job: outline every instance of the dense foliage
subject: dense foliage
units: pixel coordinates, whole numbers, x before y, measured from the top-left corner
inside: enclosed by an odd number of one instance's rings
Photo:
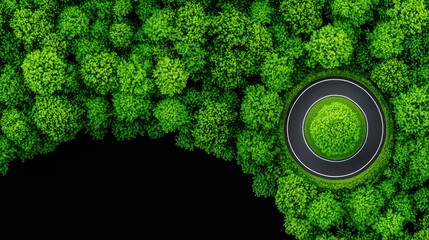
[[[353,150],[359,140],[360,134],[360,128],[362,127],[356,113],[345,104],[338,102],[333,102],[322,107],[312,121],[310,127],[310,135],[314,140],[315,144],[322,152],[328,156],[345,154]]]
[[[0,172],[6,174],[10,162],[16,159],[24,160],[53,151],[61,143],[75,139],[78,133],[86,133],[98,140],[112,133],[120,141],[144,135],[155,138],[174,133],[177,146],[190,150],[200,149],[241,166],[244,172],[253,175],[253,188],[256,196],[273,197],[278,208],[284,214],[286,232],[300,239],[428,239],[429,230],[429,156],[429,51],[428,0],[266,0],[244,1],[209,0],[94,0],[76,1],[72,0],[26,1],[0,0]],[[344,69],[370,79],[392,106],[395,125],[395,153],[379,176],[359,184],[356,188],[327,189],[314,184],[292,170],[293,162],[283,150],[284,139],[279,130],[284,101],[291,95],[291,90],[307,76],[328,69]]]

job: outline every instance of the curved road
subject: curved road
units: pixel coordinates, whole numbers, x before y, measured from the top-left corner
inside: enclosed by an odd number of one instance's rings
[[[357,175],[363,171],[374,162],[381,151],[385,138],[385,118],[381,106],[376,98],[366,87],[359,83],[350,79],[342,77],[331,77],[320,79],[309,84],[295,97],[288,111],[285,123],[285,137],[287,145],[296,162],[307,171],[322,178],[331,179],[346,179]],[[313,104],[323,98],[330,95],[342,96],[353,101],[359,106],[366,117],[367,125],[367,136],[364,143],[358,152],[350,158],[340,161],[332,161],[318,157],[306,144],[304,133],[302,129],[306,114]]]

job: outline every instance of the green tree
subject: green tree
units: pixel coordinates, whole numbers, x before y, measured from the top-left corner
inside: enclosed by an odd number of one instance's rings
[[[275,196],[277,192],[278,187],[277,180],[285,175],[283,168],[279,165],[275,164],[269,164],[264,170],[256,174],[253,178],[253,182],[252,187],[254,192],[256,196],[261,197],[261,196],[266,197],[273,197]]]
[[[205,74],[207,74],[205,68],[207,64],[207,58],[208,52],[202,47],[199,44],[182,42],[178,42],[175,46],[175,50],[176,50],[178,54],[182,56],[181,60],[185,69],[189,74],[189,78],[195,82],[199,80],[204,79]]]
[[[289,90],[293,85],[291,78],[291,75],[294,71],[294,63],[289,58],[285,57],[281,57],[277,54],[268,55],[262,66],[261,72],[262,82],[266,85],[268,89],[275,92],[279,92],[285,90]]]
[[[369,49],[369,45],[368,41],[359,41],[355,47],[354,55],[353,60],[354,58],[354,64],[355,64],[366,71],[372,70],[374,63],[375,60],[370,53]]]
[[[195,146],[206,151],[207,153],[216,155],[216,157],[220,157],[226,160],[231,160],[233,157],[233,146],[231,146],[231,139],[235,134],[236,131],[232,125],[235,121],[237,117],[237,113],[233,111],[226,102],[214,102],[208,101],[204,107],[200,109],[195,117],[196,119],[196,125],[192,132],[193,137],[195,138]]]
[[[110,31],[110,27],[112,24],[112,19],[108,18],[109,19],[104,19],[98,18],[100,19],[95,20],[90,29],[90,31],[89,35],[92,39],[96,39],[103,42],[103,44],[107,45],[106,44],[109,40]]]
[[[394,107],[394,114],[395,120],[398,126],[404,134],[409,135],[417,135],[422,136],[428,133],[429,119],[429,97],[427,91],[427,87],[423,87],[421,88],[414,85],[413,84],[407,92],[401,93],[396,97],[391,100],[392,104]]]
[[[417,63],[424,64],[428,62],[429,62],[429,53],[428,55],[429,47],[429,29],[427,26],[422,29],[422,32],[405,38],[403,46],[404,46],[404,60],[407,60],[412,63]]]
[[[421,212],[428,212],[429,208],[429,189],[427,188],[420,188],[414,193],[413,197],[416,207],[417,210]]]
[[[113,7],[113,11],[117,17],[124,17],[131,13],[133,9],[133,1],[131,0],[116,0],[114,5]]]
[[[410,80],[408,76],[408,67],[403,61],[395,59],[388,59],[377,64],[374,68],[371,73],[371,79],[380,89],[383,93],[394,94],[403,91],[410,84]]]
[[[27,8],[23,8],[15,11],[13,17],[10,21],[10,26],[13,30],[16,37],[22,41],[25,45],[26,50],[32,49],[34,44],[39,42],[49,33],[53,30],[54,26],[52,20],[46,12],[41,9],[35,10],[33,11]]]
[[[273,15],[275,11],[273,7],[271,6],[269,1],[265,0],[258,0],[260,1],[255,1],[251,3],[250,9],[250,13],[252,21],[261,23],[262,24],[270,24],[272,20],[272,15]]]
[[[143,30],[150,40],[154,42],[163,42],[167,40],[175,40],[177,35],[177,30],[174,26],[175,12],[169,8],[165,8],[161,10],[157,9],[153,11],[152,15],[147,19],[143,26]]]
[[[317,233],[315,228],[311,225],[307,219],[297,218],[290,215],[285,215],[285,221],[284,225],[286,234],[289,234],[294,236],[299,240],[301,240],[314,239],[316,234]]]
[[[352,192],[349,196],[346,206],[354,227],[359,230],[364,230],[376,223],[378,218],[380,215],[380,210],[384,203],[384,200],[382,196],[379,191],[369,187],[360,187]]]
[[[83,8],[89,11],[94,19],[93,20],[97,19],[102,20],[109,20],[113,18],[113,11],[114,1],[107,1],[92,0],[85,2],[82,7]]]
[[[307,60],[307,65],[310,67],[314,67],[318,64],[327,69],[336,68],[350,63],[353,52],[352,42],[346,32],[339,27],[335,27],[329,24],[316,31],[314,31],[309,42],[305,45],[305,49],[308,51],[309,57]]]
[[[152,62],[145,60],[140,61],[139,56],[133,53],[127,61],[123,61],[119,64],[117,72],[119,85],[119,91],[122,93],[135,94],[149,97],[154,91],[155,86],[154,81],[150,76]]]
[[[157,0],[135,0],[136,4],[135,7],[135,11],[141,21],[144,23],[149,19],[155,10],[158,10],[160,7]]]
[[[92,89],[98,94],[102,95],[106,95],[112,92],[117,89],[118,85],[117,69],[119,64],[117,55],[114,53],[104,52],[91,54],[85,57],[81,66],[81,73],[83,77],[83,81],[88,87]]]
[[[397,57],[403,50],[402,44],[405,38],[405,36],[402,30],[399,26],[395,25],[395,22],[379,22],[376,26],[373,32],[368,35],[368,39],[370,43],[369,48],[372,56],[377,58],[388,59],[393,57]]]
[[[357,27],[363,25],[364,23],[373,19],[373,10],[375,1],[369,0],[347,0],[343,1],[339,0],[333,0],[331,5],[332,13],[336,16],[352,20],[350,22],[357,26]]]
[[[429,138],[425,137],[424,138],[418,137],[420,138],[411,139],[405,142],[398,142],[395,148],[396,149],[395,154],[393,158],[397,168],[403,171],[403,179],[401,182],[403,188],[408,189],[413,188],[417,186],[422,186],[429,178],[429,163],[428,159],[429,151]]]
[[[137,137],[138,136],[143,136],[146,130],[144,125],[142,121],[137,120],[132,122],[124,120],[120,120],[117,118],[113,118],[112,127],[112,132],[116,139],[120,141],[123,141],[133,139]]]
[[[425,5],[424,0],[409,0],[405,1],[403,0],[394,1],[394,6],[387,11],[387,15],[392,18],[392,20],[399,24],[403,30],[406,35],[411,35],[422,32],[422,27],[426,26],[429,15],[429,13]]]
[[[260,23],[252,23],[248,28],[248,40],[246,46],[253,60],[253,64],[255,69],[254,71],[249,71],[249,74],[252,76],[260,71],[257,68],[262,62],[265,58],[273,52],[272,48],[273,48],[272,36],[267,27],[266,27]]]
[[[419,219],[417,223],[417,227],[416,230],[419,229],[426,229],[424,230],[428,229],[429,225],[429,214],[424,214],[422,218]]]
[[[392,237],[398,237],[402,236],[402,232],[401,231],[405,223],[404,218],[402,215],[389,209],[375,224],[373,227],[382,237],[383,240],[386,239],[392,239]]]
[[[399,192],[398,192],[390,202],[390,205],[394,211],[399,213],[404,217],[404,221],[407,222],[414,222],[416,219],[417,213],[413,205],[414,203],[412,200],[412,198],[408,196],[408,194],[403,191]]]
[[[33,130],[28,118],[23,112],[13,108],[4,111],[0,120],[1,129],[5,136],[15,144],[20,147],[26,151],[30,151],[35,143],[34,140],[31,136]]]
[[[27,55],[22,65],[22,69],[25,83],[34,93],[39,94],[46,95],[50,95],[58,91],[62,90],[68,79],[66,74],[67,70],[67,66],[65,62],[54,52],[47,50],[42,51],[37,50]]]
[[[414,234],[413,240],[428,239],[429,237],[429,229],[427,229],[419,231]]]
[[[307,182],[302,178],[294,174],[291,174],[287,176],[279,179],[279,188],[275,197],[277,208],[283,213],[287,216],[298,217],[303,217],[305,214],[309,203],[313,201],[317,194],[316,188],[311,184]]]
[[[273,129],[277,128],[280,120],[280,116],[282,109],[282,103],[278,94],[274,92],[267,91],[264,86],[260,85],[251,85],[246,88],[245,95],[241,107],[241,113],[240,115],[243,122],[251,129],[256,129],[260,127],[267,129]]]
[[[330,104],[323,106],[311,122],[310,127],[310,135],[314,140],[315,144],[322,152],[328,156],[339,155],[345,154],[351,151],[355,146],[359,140],[360,136],[360,128],[362,127],[356,113],[343,103],[335,102]]]
[[[353,47],[355,48],[356,44],[360,41],[364,32],[364,30],[362,30],[362,28],[356,26],[354,22],[351,20],[345,20],[341,19],[343,20],[335,20],[332,24],[333,27],[337,27],[341,29],[346,33],[348,37],[352,42]]]
[[[85,103],[86,111],[86,120],[87,118],[86,130],[94,139],[99,140],[103,139],[108,132],[109,127],[111,126],[112,108],[111,104],[106,97],[93,97],[88,99]]]
[[[21,49],[21,40],[15,36],[13,32],[7,31],[3,33],[0,33],[0,64],[6,64],[15,66],[19,66],[22,62],[22,58],[24,58],[25,54]]]
[[[278,53],[281,57],[288,57],[291,59],[298,59],[303,56],[304,52],[304,44],[301,38],[293,34],[292,35],[283,24],[277,24],[270,28],[270,30],[273,34],[273,40],[274,52]]]
[[[88,31],[89,19],[86,14],[86,13],[81,10],[78,6],[71,6],[64,8],[59,17],[58,27],[59,33],[69,39],[72,39],[76,37],[81,36]]]
[[[181,103],[178,99],[170,98],[159,101],[154,109],[154,116],[159,122],[159,124],[165,133],[172,132],[176,131],[190,120],[189,114],[187,110],[185,105]]]
[[[59,142],[65,142],[74,139],[75,135],[81,130],[82,126],[81,120],[82,114],[82,109],[77,105],[63,96],[36,96],[36,101],[33,107],[33,120],[37,127],[45,134],[54,141]]]
[[[262,170],[260,166],[265,166],[271,164],[275,159],[278,153],[277,144],[278,139],[276,135],[271,132],[263,130],[261,131],[257,131],[246,129],[238,133],[237,140],[237,163],[242,166],[243,172],[253,174],[255,175]]]
[[[345,240],[345,238],[339,238],[331,234],[321,234],[323,235],[318,235],[315,240]]]
[[[112,100],[114,108],[117,118],[121,121],[125,121],[132,122],[138,119],[147,120],[151,113],[152,105],[152,101],[143,95],[130,94],[124,93],[115,93]]]
[[[70,54],[69,49],[70,51],[69,46],[70,42],[69,42],[65,39],[63,35],[60,35],[56,33],[51,33],[45,36],[40,45],[43,50],[44,51],[48,51],[57,53],[58,56],[63,59],[67,57]]]
[[[255,56],[254,52],[247,48],[252,48],[253,50],[262,49],[266,46],[266,35],[258,36],[262,41],[255,39],[251,44],[249,41],[250,37],[257,29],[250,30],[252,25],[247,16],[230,5],[223,5],[224,8],[219,15],[215,16],[211,22],[211,27],[208,33],[213,37],[213,46],[209,54],[209,61],[213,67],[210,74],[214,77],[209,81],[214,85],[229,90],[244,86],[246,82],[246,78],[255,72],[254,66]],[[260,29],[258,30],[265,31]]]
[[[93,54],[100,54],[104,52],[107,52],[108,50],[106,42],[89,36],[85,36],[87,37],[77,38],[76,40],[72,46],[70,46],[70,52],[74,55],[77,62],[81,65],[84,61],[87,56]]]
[[[179,132],[176,136],[175,138],[175,142],[177,146],[187,150],[192,151],[195,149],[195,140],[192,134],[192,130],[191,123],[190,123],[186,125],[182,125],[182,126]],[[192,124],[194,123],[193,118],[192,116],[191,122],[192,120]]]
[[[323,22],[322,15],[322,7],[326,1],[323,0],[283,0],[280,4],[280,11],[285,21],[289,24],[292,29],[294,33],[298,34],[302,33],[306,34],[310,34],[321,26]]]
[[[215,85],[227,90],[235,89],[241,87],[245,86],[246,82],[246,78],[245,77],[250,68],[252,68],[252,63],[248,53],[244,51],[236,49],[228,50],[223,49],[219,49],[214,52],[210,54],[209,58],[211,63],[214,67],[212,68],[211,73],[213,77],[210,81]]]
[[[13,144],[4,134],[0,134],[0,174],[5,175],[7,171],[9,166],[9,162],[13,161],[16,157],[16,153],[17,151]]]
[[[132,27],[125,23],[115,23],[117,24],[113,24],[110,28],[109,34],[109,38],[115,48],[121,49],[125,49],[129,47],[131,45],[133,36],[133,32]]]
[[[384,197],[386,199],[391,199],[396,193],[398,189],[397,188],[397,184],[398,186],[396,179],[387,179],[379,183],[377,188],[381,193]]]
[[[156,84],[161,94],[171,97],[175,95],[180,93],[186,86],[188,79],[189,75],[184,68],[183,64],[181,63],[180,59],[172,59],[165,57],[158,62],[154,71],[155,84]]]
[[[120,141],[147,134],[151,138],[159,138],[175,131],[176,145],[189,150],[200,149],[226,160],[235,159],[244,172],[251,175],[253,182],[252,188],[256,196],[273,197],[280,212],[284,214],[285,232],[303,240],[320,240],[427,239],[429,225],[428,185],[429,173],[428,155],[429,143],[428,93],[429,69],[429,34],[427,0],[284,0],[224,1],[210,0],[196,1],[174,0],[53,0],[0,0],[0,172],[5,175],[9,163],[15,159],[25,160],[52,151],[61,143],[73,139],[82,129],[94,139],[102,139],[110,133]],[[356,187],[347,187],[333,191],[320,186],[294,170],[295,160],[285,152],[284,137],[279,131],[285,99],[293,96],[292,89],[308,76],[326,69],[330,72],[337,68],[368,77],[380,90],[392,106],[395,143],[393,158],[377,175],[369,176],[368,181]]]
[[[175,23],[176,29],[177,27],[178,40],[188,43],[203,44],[207,39],[206,35],[208,30],[211,23],[211,18],[208,17],[204,10],[203,6],[199,3],[195,3],[191,1],[187,1],[184,6],[180,7],[177,11],[177,17]]]
[[[324,192],[320,194],[310,203],[308,213],[308,218],[310,223],[319,227],[325,231],[332,227],[341,222],[344,213],[340,202],[335,199],[334,195],[330,192]]]
[[[0,72],[0,103],[1,103],[7,106],[16,106],[20,105],[29,100],[29,95],[30,95],[29,91],[25,87],[24,81],[18,70],[14,67],[10,65],[6,65]]]
[[[225,10],[221,11],[219,15],[213,18],[209,34],[214,36],[214,44],[223,48],[229,49],[232,47],[245,46],[247,39],[247,27],[250,23],[248,17],[241,12],[235,8],[230,6],[225,6]]]

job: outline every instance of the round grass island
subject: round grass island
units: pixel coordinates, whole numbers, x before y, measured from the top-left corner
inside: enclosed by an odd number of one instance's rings
[[[319,186],[330,189],[352,188],[360,183],[374,181],[383,170],[390,158],[393,145],[393,125],[389,106],[384,100],[378,89],[364,77],[342,70],[332,70],[308,76],[296,87],[288,95],[282,117],[282,131],[285,141],[284,145],[287,158],[286,164],[292,167],[293,171],[297,174]]]
[[[310,108],[305,118],[304,125],[304,135],[309,148],[318,156],[326,160],[344,160],[352,156],[359,151],[366,139],[367,130],[366,117],[358,105],[345,97],[331,96],[319,100]]]

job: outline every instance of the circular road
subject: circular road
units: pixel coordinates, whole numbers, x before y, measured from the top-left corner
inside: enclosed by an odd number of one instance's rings
[[[370,90],[360,83],[348,78],[342,77],[330,77],[317,80],[304,87],[293,100],[287,113],[287,118],[285,122],[285,137],[287,145],[293,157],[298,164],[307,171],[317,176],[327,179],[343,179],[350,178],[359,174],[371,165],[377,158],[382,149],[384,143],[386,126],[385,121],[385,117],[380,104]],[[308,145],[306,141],[303,129],[305,118],[310,108],[318,101],[330,96],[344,97],[354,102],[361,110],[366,117],[367,132],[366,139],[361,147],[355,154],[348,158],[341,161],[333,161],[322,158],[315,154]]]

